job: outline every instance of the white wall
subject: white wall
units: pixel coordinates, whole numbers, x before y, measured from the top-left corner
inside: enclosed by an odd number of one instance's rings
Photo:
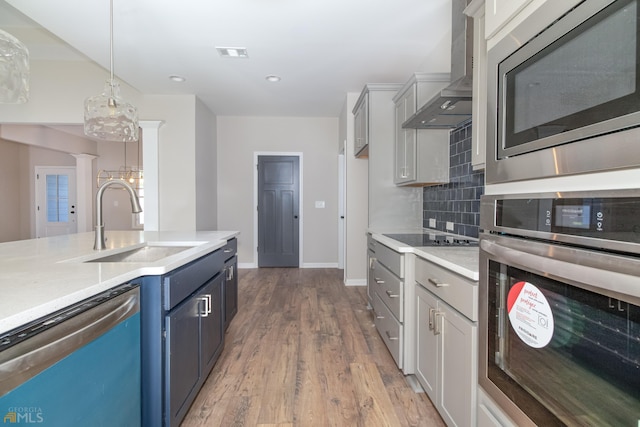
[[[337,238],[338,228],[338,171],[336,142],[338,138],[338,118],[256,117],[241,117],[219,116],[217,120],[218,160],[218,229],[239,230],[238,253],[241,267],[256,267],[254,240],[254,152],[267,153],[297,152],[302,153],[302,188],[303,204],[301,214],[303,241],[301,267],[337,266],[338,246]],[[322,209],[315,208],[315,201],[324,201],[326,207]]]
[[[163,120],[164,124],[160,127],[158,164],[159,172],[159,230],[196,230],[196,173],[195,160],[196,156],[195,141],[196,136],[195,123],[196,97],[192,95],[171,96],[167,95],[147,95],[139,108],[144,112],[144,118],[150,120]]]
[[[217,177],[217,127],[215,118],[209,109],[199,100],[197,100],[196,107],[196,154],[195,158],[196,166],[196,230],[217,230],[217,188],[218,184]]]
[[[0,242],[4,242],[24,239],[29,237],[28,233],[25,238],[21,233],[21,218],[19,206],[21,205],[20,200],[21,193],[20,174],[20,158],[21,144],[16,143],[0,139]]]
[[[0,120],[4,123],[71,124],[83,123],[83,115],[84,101],[87,97],[96,95],[102,92],[105,82],[109,77],[109,72],[91,62],[71,61],[30,61],[30,97],[29,102],[22,104],[0,104]],[[140,104],[142,95],[134,89],[121,82],[121,96],[136,106]]]
[[[354,155],[354,123],[352,111],[360,93],[347,93],[340,117],[340,131],[339,142],[345,144],[346,182],[345,230],[346,236],[344,282],[348,285],[366,285],[367,272],[366,257],[367,243],[366,234],[368,219],[368,159],[357,159]]]

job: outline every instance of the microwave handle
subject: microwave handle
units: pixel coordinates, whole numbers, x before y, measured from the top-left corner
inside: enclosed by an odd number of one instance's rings
[[[519,239],[504,237],[495,240],[490,237],[480,239],[481,253],[489,254],[490,258],[507,265],[513,266],[561,281],[566,281],[592,291],[610,296],[621,300],[621,295],[626,296],[625,300],[638,304],[640,300],[637,289],[640,269],[640,260],[633,260],[598,251],[592,251],[527,240],[523,242]],[[554,250],[552,259],[548,254],[550,249]],[[509,240],[519,242],[515,244],[509,244]]]

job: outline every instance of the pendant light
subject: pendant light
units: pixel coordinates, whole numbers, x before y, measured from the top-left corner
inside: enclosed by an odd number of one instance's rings
[[[27,103],[29,95],[29,53],[25,45],[12,35],[0,29],[0,103]]]
[[[106,81],[103,93],[86,99],[84,105],[84,131],[87,136],[105,140],[130,142],[137,141],[139,137],[138,117],[137,108],[123,100],[120,96],[120,85],[114,78],[113,55],[113,0],[110,0],[110,79]]]

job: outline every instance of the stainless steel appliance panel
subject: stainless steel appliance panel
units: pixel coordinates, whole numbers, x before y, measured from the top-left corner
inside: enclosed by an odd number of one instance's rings
[[[640,51],[638,0],[573,0],[560,2],[546,2],[488,51],[488,112],[487,135],[487,158],[486,179],[488,184],[635,167],[640,163],[640,128],[640,78],[639,65]]]
[[[483,197],[481,207],[482,231],[480,235],[479,338],[479,385],[517,425],[636,425],[640,417],[640,242],[640,225],[637,218],[640,210],[640,190],[523,194]]]

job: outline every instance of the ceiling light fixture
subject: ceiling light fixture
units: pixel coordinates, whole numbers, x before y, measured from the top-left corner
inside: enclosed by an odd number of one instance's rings
[[[0,103],[27,103],[29,96],[29,53],[25,45],[12,35],[0,29]]]
[[[221,57],[228,58],[248,58],[248,52],[246,48],[240,47],[215,47]]]
[[[175,82],[185,82],[186,80],[186,78],[181,76],[176,75],[172,75],[168,77],[170,78],[169,79]]]
[[[87,136],[105,140],[130,142],[139,140],[138,114],[136,107],[123,100],[120,96],[120,85],[114,78],[113,63],[113,0],[110,0],[110,79],[106,81],[104,92],[100,94],[86,99],[84,105],[84,131]]]
[[[282,78],[276,75],[269,75],[265,77],[266,80],[270,82],[279,82],[281,79]]]

